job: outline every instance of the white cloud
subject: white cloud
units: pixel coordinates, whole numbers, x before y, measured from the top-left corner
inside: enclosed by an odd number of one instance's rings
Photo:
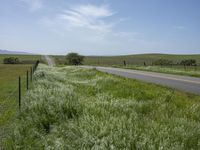
[[[175,29],[180,30],[186,29],[186,27],[184,26],[179,25],[177,26],[177,25],[172,27]]]
[[[42,6],[42,1],[40,0],[20,0],[20,2],[21,2],[28,6],[30,10],[31,11],[35,11],[41,8],[42,8],[43,4]]]
[[[76,27],[89,29],[94,30],[98,32],[103,33],[109,32],[112,28],[114,24],[108,22],[104,20],[108,17],[110,17],[114,15],[114,14],[109,8],[109,7],[105,5],[97,6],[89,4],[87,5],[80,5],[69,8],[71,9],[65,10],[61,13],[57,15],[56,20],[57,18],[57,22],[60,21],[65,27],[69,28]]]

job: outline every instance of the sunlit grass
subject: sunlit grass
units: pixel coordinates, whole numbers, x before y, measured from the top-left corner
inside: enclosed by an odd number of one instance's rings
[[[46,66],[40,65],[39,70],[36,72],[34,84],[32,88],[23,99],[22,110],[13,126],[14,130],[12,135],[5,144],[7,149],[200,149],[200,97],[184,93],[156,85],[140,82],[135,80],[118,77],[102,73],[95,70],[84,69],[76,67],[52,68]]]

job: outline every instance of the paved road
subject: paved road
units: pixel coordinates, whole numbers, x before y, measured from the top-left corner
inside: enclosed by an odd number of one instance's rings
[[[54,60],[47,55],[44,56],[44,57],[46,60],[49,66],[53,67],[54,65],[55,67],[55,63]]]
[[[200,95],[200,78],[191,77],[176,75],[172,75],[168,74],[151,72],[134,70],[124,69],[117,68],[103,67],[89,67],[85,66],[88,68],[95,68],[100,71],[104,72],[121,76],[140,80],[152,83],[154,83],[166,86],[180,90],[187,92],[196,94]]]

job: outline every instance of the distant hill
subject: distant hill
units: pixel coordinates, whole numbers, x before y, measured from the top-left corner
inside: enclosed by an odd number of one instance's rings
[[[200,54],[181,55],[169,54],[158,54],[154,53],[156,54],[138,54],[132,55],[114,56],[86,56],[84,60],[84,65],[123,65],[123,63],[125,60],[127,64],[134,65],[143,65],[145,61],[146,65],[150,65],[157,60],[162,59],[167,59],[173,61],[173,63],[179,63],[183,60],[188,59],[195,59],[199,65],[200,63]],[[65,56],[54,56],[55,60],[58,64],[63,64],[67,61],[66,60]]]
[[[14,54],[27,55],[33,55],[30,53],[18,51],[15,51],[3,50],[0,49],[0,54],[12,54],[10,55]]]

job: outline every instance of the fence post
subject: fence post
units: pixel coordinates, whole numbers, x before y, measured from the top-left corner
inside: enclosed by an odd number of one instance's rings
[[[29,71],[27,71],[27,90],[29,90]]]
[[[123,64],[124,62],[124,66],[126,66],[126,61],[124,59]]]
[[[19,75],[19,111],[21,107],[21,77]]]
[[[184,70],[186,70],[186,65],[184,63]]]
[[[30,75],[31,81],[32,83],[32,80],[33,68],[31,66],[30,71]]]
[[[146,66],[146,62],[144,62],[144,66]]]

